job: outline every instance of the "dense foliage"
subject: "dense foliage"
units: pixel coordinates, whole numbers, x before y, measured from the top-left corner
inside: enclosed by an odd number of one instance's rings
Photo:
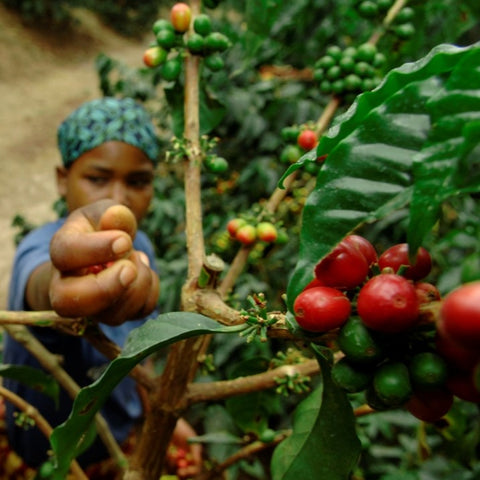
[[[321,60],[335,44],[341,51],[364,44],[381,26],[384,15],[369,12],[356,1],[301,0],[288,2],[225,0],[217,9],[205,9],[212,17],[213,29],[227,36],[232,46],[221,55],[225,66],[222,70],[201,69],[200,119],[205,149],[213,156],[228,159],[228,170],[202,169],[203,221],[207,253],[216,253],[229,265],[240,246],[226,231],[228,220],[241,216],[252,223],[260,218],[274,222],[282,236],[276,243],[258,243],[250,252],[249,261],[228,303],[247,310],[251,293],[264,292],[270,310],[289,308],[291,330],[299,334],[292,312],[293,301],[311,279],[314,264],[353,229],[367,237],[379,252],[400,241],[425,246],[432,254],[433,266],[428,278],[444,295],[462,282],[480,278],[479,249],[478,107],[477,103],[478,49],[458,49],[441,44],[471,45],[478,35],[479,7],[475,1],[408,2],[414,13],[407,28],[399,29],[400,22],[383,31],[375,47],[384,57],[375,74],[385,79],[378,89],[360,96],[342,95],[336,111],[335,126],[324,135],[315,151],[300,152],[294,162],[284,154],[291,141],[284,129],[315,124],[332,101],[331,91],[322,90],[320,79],[325,79]],[[476,424],[477,404],[458,401],[439,424],[422,424],[404,410],[392,410],[360,417],[354,427],[350,408],[364,404],[361,393],[343,394],[331,382],[329,357],[317,346],[311,351],[277,341],[248,343],[236,335],[214,337],[211,360],[217,369],[204,369],[202,381],[239,377],[263,371],[269,364],[294,363],[304,355],[319,359],[323,375],[311,383],[313,394],[306,396],[303,381],[232,399],[189,412],[192,420],[202,432],[212,458],[222,462],[247,438],[256,439],[269,429],[294,428],[294,433],[274,452],[271,471],[268,458],[241,461],[230,470],[232,477],[287,479],[322,471],[322,478],[343,479],[353,467],[355,479],[389,480],[474,479],[480,473],[477,458],[480,432]],[[131,96],[145,102],[155,116],[161,132],[165,158],[155,182],[156,194],[145,228],[155,242],[162,282],[161,311],[176,312],[186,271],[182,169],[183,148],[183,77],[165,79],[160,68],[131,70],[116,59],[100,56],[96,64],[103,94]],[[88,404],[99,388],[102,395],[136,362],[157,349],[200,331],[156,331],[150,324],[110,368],[102,382],[81,393],[76,409]],[[286,173],[297,172],[294,185],[274,213],[265,214],[264,206],[274,189],[284,181]],[[66,461],[71,453],[60,450],[83,433],[84,422],[76,421],[55,432],[54,443]],[[202,333],[217,333],[218,326],[205,319],[192,318]],[[322,167],[316,159],[326,154]],[[306,345],[311,338],[299,336]]]

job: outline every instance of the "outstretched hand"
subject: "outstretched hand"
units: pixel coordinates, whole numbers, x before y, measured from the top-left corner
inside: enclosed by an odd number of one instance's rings
[[[88,316],[111,325],[118,325],[127,320],[144,317],[153,311],[157,302],[159,290],[159,282],[157,274],[150,268],[147,255],[132,248],[137,226],[134,215],[127,207],[115,204],[109,200],[102,200],[73,211],[52,239],[50,247],[52,270],[49,292],[50,302],[54,310],[61,316],[72,317]]]

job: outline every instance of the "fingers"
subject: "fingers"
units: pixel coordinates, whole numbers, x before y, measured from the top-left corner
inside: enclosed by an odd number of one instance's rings
[[[100,230],[121,230],[127,233],[132,239],[135,238],[137,227],[136,219],[132,212],[126,207],[122,205],[113,205],[106,210],[101,217],[98,225]]]
[[[54,236],[51,242],[50,251],[52,262],[56,268],[64,272],[71,271],[97,264],[101,264],[116,260],[129,254],[132,248],[132,240],[135,236],[137,224],[133,213],[125,206],[113,204],[110,200],[103,200],[77,210],[70,215],[63,226]]]
[[[177,469],[176,473],[179,478],[185,479],[194,477],[199,474],[202,470],[202,447],[198,444],[193,444],[189,446],[190,461],[185,464],[180,464]]]
[[[122,258],[130,253],[133,245],[131,237],[124,232],[112,230],[97,232],[83,233],[66,227],[57,232],[52,239],[50,246],[50,255],[53,265],[59,270],[63,272],[70,272],[93,265],[102,264]]]
[[[183,479],[195,477],[202,471],[203,460],[202,455],[203,450],[201,445],[196,443],[189,443],[189,438],[195,437],[196,433],[189,423],[181,417],[178,421],[172,437],[172,444],[173,448],[170,449],[171,454],[169,459],[168,459],[177,476]]]
[[[57,271],[53,272],[50,287],[50,300],[52,307],[59,315],[68,317],[91,316],[107,308],[119,298],[137,277],[137,270],[135,265],[127,260],[120,260],[97,274],[77,275],[62,275]]]
[[[61,275],[58,271],[53,274],[50,286],[50,301],[53,309],[60,315],[66,317],[72,317],[89,316],[109,325],[118,325],[129,319],[143,318],[154,310],[157,304],[159,291],[159,278],[141,259],[139,254],[135,251],[128,260],[120,260],[96,274],[92,273],[85,275]]]
[[[54,236],[50,245],[50,256],[54,267],[50,284],[49,293],[51,306],[59,315],[71,317],[87,316],[112,325],[117,325],[128,319],[144,317],[153,311],[157,304],[159,289],[158,275],[149,268],[148,258],[144,253],[133,250],[133,239],[136,234],[137,223],[133,214],[127,207],[115,204],[109,200],[103,200],[78,209],[70,214],[63,225]]]
[[[156,308],[158,302],[159,288],[159,282],[158,275],[148,267],[148,258],[141,252],[134,252],[128,259],[136,266],[137,272],[137,276],[135,280],[124,292],[121,299],[119,299],[108,308],[97,315],[98,320],[110,325],[116,325],[128,319],[144,318]]]

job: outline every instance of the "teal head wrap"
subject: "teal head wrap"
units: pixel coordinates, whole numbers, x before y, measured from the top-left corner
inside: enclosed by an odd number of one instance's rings
[[[141,149],[155,165],[159,156],[159,146],[153,123],[147,111],[138,103],[130,98],[119,99],[112,97],[106,97],[84,103],[67,117],[59,127],[57,133],[58,143],[64,166],[68,167],[82,154],[108,141],[114,140],[124,142]]]

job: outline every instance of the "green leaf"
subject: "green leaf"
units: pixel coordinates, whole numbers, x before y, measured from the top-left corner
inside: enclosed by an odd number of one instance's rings
[[[81,389],[75,400],[69,417],[65,422],[54,429],[50,439],[56,459],[55,479],[63,479],[68,471],[71,462],[75,455],[85,447],[87,433],[91,427],[95,415],[100,409],[115,386],[129,373],[132,368],[152,353],[168,345],[185,339],[204,334],[227,333],[238,332],[244,326],[232,327],[223,326],[211,319],[199,314],[187,312],[173,312],[160,315],[157,319],[152,319],[131,332],[120,355],[110,363],[102,375],[92,384]]]
[[[234,445],[241,445],[244,443],[244,439],[233,434],[227,431],[221,431],[217,432],[209,433],[199,436],[193,437],[188,440],[194,443],[213,444],[227,445],[225,444]]]
[[[313,276],[314,265],[322,258],[346,235],[365,222],[370,222],[408,203],[411,193],[413,157],[425,142],[429,128],[429,117],[419,109],[437,87],[437,80],[430,80],[426,82],[409,84],[361,119],[362,123],[331,151],[318,175],[316,187],[306,200],[303,212],[299,259],[287,288],[287,302],[290,310],[296,297]]]
[[[415,158],[414,169],[415,183],[410,212],[410,219],[407,238],[411,248],[416,251],[425,236],[433,227],[439,216],[442,203],[450,197],[465,193],[480,192],[479,154],[478,150],[480,139],[480,49],[476,48],[464,55],[446,79],[443,86],[426,105],[426,109],[430,113],[432,126],[426,146]]]
[[[244,432],[260,434],[268,427],[268,420],[272,404],[274,405],[276,394],[270,390],[261,390],[263,391],[254,392],[247,394],[234,396],[226,400],[226,408],[238,427]],[[244,377],[261,373],[268,369],[268,359],[260,357],[254,357],[241,362],[236,365],[231,378]]]
[[[386,101],[389,97],[408,85],[414,82],[426,80],[451,71],[457,64],[461,58],[467,54],[470,50],[479,48],[480,43],[467,47],[461,47],[443,44],[434,48],[423,58],[415,62],[407,63],[390,71],[377,89],[358,96],[356,100],[344,115],[339,116],[327,133],[320,141],[317,150],[318,155],[328,154],[335,146],[361,124],[364,118],[370,114],[371,110],[379,106]]]
[[[351,405],[345,392],[335,385],[331,378],[331,368],[329,363],[320,352],[314,349],[321,368],[322,383],[302,402],[298,406],[294,414],[293,433],[276,448],[273,455],[271,464],[273,480],[292,480],[317,478],[324,480],[347,480],[358,459],[360,451],[360,443],[356,434],[355,421]]]
[[[6,377],[17,381],[29,387],[46,395],[51,398],[56,402],[58,401],[59,391],[59,386],[55,379],[50,375],[39,369],[27,366],[12,365],[4,364],[0,366],[0,377]]]
[[[420,176],[422,162],[417,155],[430,143],[429,138],[435,135],[437,124],[432,129],[432,120],[436,118],[429,103],[442,89],[449,76],[462,61],[468,64],[468,57],[479,51],[480,43],[470,47],[461,48],[447,45],[438,46],[424,58],[391,71],[376,90],[360,95],[350,109],[338,118],[336,123],[320,141],[316,153],[327,157],[318,175],[316,187],[307,199],[303,213],[299,258],[298,262],[287,287],[287,305],[291,312],[297,295],[312,278],[315,264],[326,255],[342,238],[362,225],[377,220],[410,203],[417,181],[416,174]],[[425,180],[425,190],[416,196],[415,202],[428,202],[428,184]],[[417,223],[412,229],[417,231],[416,243],[425,235],[425,228],[420,230]],[[432,162],[428,169],[439,176],[443,166],[438,167]],[[451,107],[464,108],[468,103],[451,101]],[[299,159],[300,164],[311,159],[310,154]],[[462,152],[458,150],[453,152],[457,162]],[[299,167],[294,165],[281,180],[290,172]],[[435,181],[426,173],[429,182]],[[438,184],[430,188],[438,191]],[[455,150],[450,144],[447,151]]]
[[[224,105],[220,103],[219,99],[210,92],[205,90],[205,88],[201,88],[199,92],[199,109],[200,135],[207,134],[217,126],[219,125],[223,118],[226,110]],[[165,95],[171,109],[172,119],[172,129],[175,135],[179,138],[183,137],[184,123],[184,95],[183,86],[176,83],[173,87],[165,90]]]

